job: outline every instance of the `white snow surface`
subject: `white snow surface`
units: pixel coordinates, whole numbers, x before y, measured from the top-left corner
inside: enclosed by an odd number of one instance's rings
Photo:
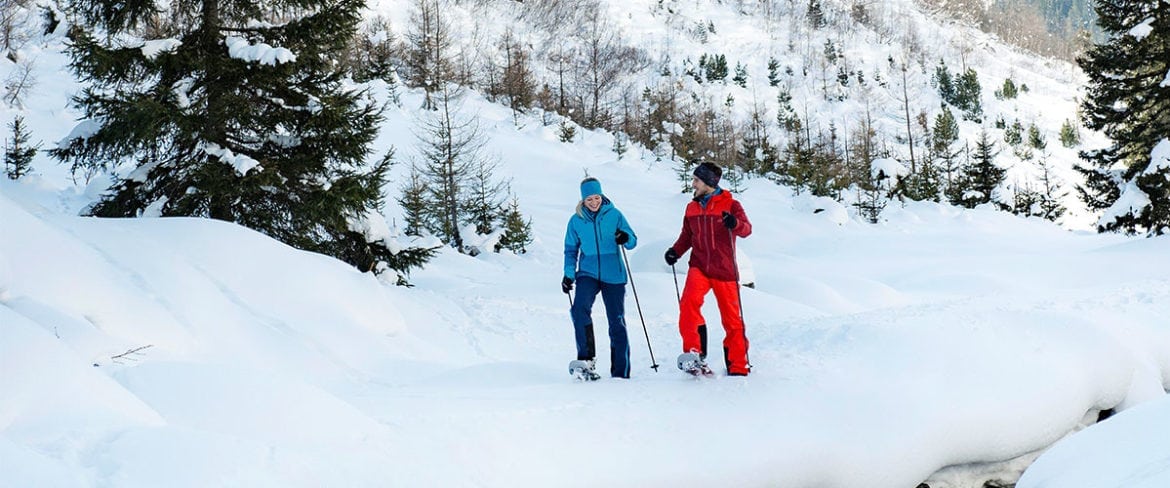
[[[675,277],[660,256],[677,235],[686,201],[670,164],[635,146],[619,161],[610,150],[611,135],[586,129],[569,145],[533,114],[514,124],[511,111],[470,94],[464,111],[477,115],[526,216],[531,218],[535,240],[524,255],[485,253],[472,257],[445,250],[400,288],[326,257],[302,252],[230,223],[187,218],[103,219],[76,216],[110,183],[104,175],[82,178],[38,153],[31,175],[14,182],[0,177],[0,486],[130,487],[281,486],[658,486],[911,487],[928,478],[933,488],[982,485],[981,472],[1015,476],[1041,451],[1058,443],[1029,470],[1019,486],[1166,486],[1169,473],[1164,441],[1170,368],[1170,239],[1093,234],[983,208],[968,210],[930,203],[891,204],[876,225],[864,223],[849,206],[754,179],[739,194],[755,231],[736,245],[756,285],[742,295],[754,369],[747,378],[726,377],[716,356],[717,377],[698,381],[673,369],[679,347]],[[640,245],[628,254],[638,297],[628,288],[626,304],[633,378],[577,384],[566,373],[574,351],[567,299],[559,290],[564,223],[574,208],[584,170],[597,178],[637,232]],[[43,80],[23,109],[0,106],[0,123],[24,115],[37,140],[64,140],[80,114],[61,108],[78,87],[66,76],[49,76],[67,62],[58,49],[36,53]],[[391,107],[372,155],[397,147],[402,161],[414,157],[421,92],[401,88],[402,105]],[[1026,110],[1071,98],[1063,80],[1046,80],[1039,68],[1014,72],[1037,96],[1053,86],[1056,95],[1019,102]],[[394,199],[410,165],[398,164],[386,189],[388,222],[402,221]],[[716,350],[723,335],[713,297],[703,307]],[[598,331],[600,369],[608,368],[608,337]],[[1110,407],[1120,414],[1070,436]],[[720,36],[733,36],[735,24],[720,16]],[[0,77],[14,68],[0,58]],[[1066,113],[1035,113],[1061,121]],[[599,300],[593,319],[605,317]]]
[[[180,218],[112,220],[77,217],[51,209],[70,194],[47,190],[37,180],[0,182],[0,253],[10,266],[0,316],[3,337],[0,418],[0,485],[127,486],[386,486],[912,486],[945,467],[1009,460],[1041,450],[1082,425],[1097,410],[1134,405],[1164,396],[1170,365],[1169,241],[1070,232],[1040,220],[925,203],[889,208],[881,225],[866,225],[835,202],[792,196],[790,190],[754,179],[740,196],[755,229],[738,247],[750,260],[757,287],[742,294],[754,368],[751,377],[693,380],[671,366],[679,347],[674,281],[660,253],[676,237],[685,202],[669,167],[643,160],[614,161],[606,135],[587,131],[580,142],[568,146],[535,120],[517,131],[508,111],[475,99],[524,209],[531,216],[536,240],[525,255],[484,253],[474,258],[446,250],[412,278],[415,288],[392,287],[332,259],[295,250],[230,223]],[[558,291],[563,224],[575,204],[582,167],[598,178],[639,235],[641,245],[629,254],[642,313],[660,370],[654,372],[633,297],[627,300],[633,379],[575,383],[564,368],[575,353],[565,297]],[[404,138],[412,119],[400,111],[389,119],[383,135]],[[721,340],[717,311],[708,299],[713,344]],[[681,446],[701,451],[700,462],[679,463]],[[598,335],[601,364],[607,367],[607,336]],[[411,90],[405,105],[421,101]]]
[[[1163,397],[1131,409],[1075,434],[1040,457],[1019,482],[1017,488],[1162,488],[1170,485],[1170,443],[1166,443],[1166,432],[1170,431],[1170,398]]]

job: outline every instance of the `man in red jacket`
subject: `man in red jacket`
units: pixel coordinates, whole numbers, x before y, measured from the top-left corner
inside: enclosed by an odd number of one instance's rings
[[[735,236],[747,238],[752,229],[741,204],[732,197],[731,193],[717,187],[723,170],[715,164],[704,162],[695,168],[692,181],[694,199],[687,205],[680,235],[675,243],[664,253],[667,265],[674,265],[682,254],[690,250],[689,268],[680,304],[679,328],[682,339],[684,353],[696,353],[705,360],[707,353],[706,322],[700,312],[707,291],[714,291],[725,332],[723,345],[726,368],[729,375],[745,376],[751,371],[748,359],[748,345],[742,317],[739,291],[739,275],[735,259]]]

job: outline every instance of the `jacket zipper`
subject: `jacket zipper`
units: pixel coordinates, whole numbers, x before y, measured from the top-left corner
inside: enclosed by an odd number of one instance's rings
[[[600,232],[599,226],[601,217],[601,209],[599,209],[593,220],[593,225],[595,232],[595,242],[597,258],[597,265],[598,281],[602,282],[601,278],[602,272],[602,265],[600,249],[601,245]]]

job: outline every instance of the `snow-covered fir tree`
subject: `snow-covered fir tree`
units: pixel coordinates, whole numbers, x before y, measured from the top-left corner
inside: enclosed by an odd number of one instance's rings
[[[532,222],[530,218],[526,219],[520,210],[518,198],[513,195],[501,218],[504,231],[496,246],[496,252],[506,249],[518,254],[527,253],[527,246],[533,242],[531,226]]]
[[[995,148],[995,143],[990,138],[988,133],[985,129],[980,134],[970,161],[964,168],[961,178],[962,186],[966,189],[958,203],[969,208],[988,203],[994,203],[1002,207],[1006,206],[998,198],[998,189],[1006,177],[1006,170],[995,164],[998,153]]]
[[[347,87],[345,74],[335,62],[354,35],[365,3],[359,0],[308,0],[291,4],[264,2],[125,2],[106,0],[72,2],[69,6],[80,22],[72,27],[69,48],[72,69],[87,85],[73,100],[85,119],[51,154],[78,169],[110,170],[116,179],[107,193],[87,211],[94,216],[122,217],[142,215],[195,216],[237,222],[298,248],[335,256],[365,270],[379,268],[366,262],[371,255],[392,255],[383,243],[372,243],[353,229],[377,213],[389,161],[365,162],[381,116],[378,108],[365,92]]]
[[[40,143],[35,145],[30,143],[31,135],[24,123],[24,117],[17,116],[8,126],[12,134],[10,138],[5,140],[4,153],[4,170],[9,179],[16,180],[24,176],[29,172],[32,161],[40,147]]]
[[[1089,77],[1088,94],[1082,110],[1085,127],[1103,132],[1112,142],[1109,147],[1084,151],[1080,154],[1086,164],[1077,168],[1085,177],[1085,184],[1077,188],[1088,208],[1105,211],[1098,223],[1098,230],[1159,235],[1170,231],[1170,142],[1166,139],[1170,131],[1170,119],[1165,116],[1170,100],[1170,87],[1164,82],[1170,62],[1170,3],[1128,0],[1100,0],[1097,4],[1098,24],[1108,37],[1106,42],[1093,46],[1079,63]]]
[[[428,188],[422,177],[421,170],[417,165],[412,165],[408,178],[400,188],[400,195],[397,200],[403,210],[405,225],[403,230],[407,235],[416,236],[422,236],[425,230],[430,228],[434,224],[429,220],[433,217],[428,210]]]
[[[499,227],[498,223],[508,191],[508,184],[498,180],[493,176],[498,166],[498,161],[481,157],[475,160],[470,176],[462,204],[462,219],[465,224],[474,225],[477,234],[486,235],[496,231]]]

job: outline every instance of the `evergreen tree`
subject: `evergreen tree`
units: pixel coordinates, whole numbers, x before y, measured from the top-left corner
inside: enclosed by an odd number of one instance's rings
[[[392,85],[397,83],[397,76],[394,65],[395,46],[398,42],[392,30],[390,20],[382,16],[377,16],[362,27],[361,32],[352,40],[352,44],[347,50],[347,58],[343,60],[355,81],[364,82],[375,79],[381,79]]]
[[[952,76],[947,66],[944,61],[940,59],[938,66],[937,66],[932,80],[937,88],[940,96],[944,102],[957,106],[955,85],[955,81]]]
[[[851,161],[847,162],[847,179],[857,191],[857,199],[853,206],[871,223],[878,223],[881,213],[888,204],[893,194],[901,189],[895,174],[887,174],[884,169],[875,165],[879,158],[877,150],[877,136],[871,116],[867,112],[854,136]]]
[[[728,69],[726,57],[722,54],[718,54],[710,57],[704,66],[704,72],[707,82],[726,80],[728,73]]]
[[[870,223],[875,224],[879,222],[881,213],[890,202],[889,195],[892,190],[890,181],[894,180],[883,171],[877,170],[866,184],[857,187],[857,200],[852,205],[857,209],[858,213]]]
[[[821,29],[827,25],[827,21],[820,0],[809,0],[807,11],[807,18],[810,25],[815,29]]]
[[[795,193],[799,194],[806,190],[815,170],[815,151],[811,143],[800,133],[796,133],[788,142],[785,148],[785,158],[782,170],[775,177],[778,183],[792,187]]]
[[[474,225],[476,234],[487,235],[497,230],[497,219],[502,216],[506,184],[493,178],[493,173],[499,164],[495,161],[484,158],[476,158],[468,183],[466,195],[462,200],[462,223]]]
[[[12,132],[12,138],[5,141],[4,162],[5,172],[10,179],[16,180],[28,173],[33,159],[40,147],[39,143],[35,146],[29,144],[30,134],[23,123],[23,117],[18,116],[7,126]]]
[[[1011,212],[1016,215],[1029,216],[1040,216],[1044,211],[1039,207],[1042,197],[1040,193],[1029,186],[1020,187],[1018,184],[1013,186],[1013,192]]]
[[[693,190],[691,184],[693,176],[693,169],[704,161],[700,159],[694,158],[679,158],[675,166],[675,172],[681,185],[680,189],[681,193],[687,193]]]
[[[611,148],[617,156],[618,160],[621,160],[626,152],[628,152],[628,136],[623,132],[619,131],[614,133],[613,134],[613,143]]]
[[[778,104],[776,121],[780,127],[787,132],[792,133],[799,132],[802,126],[800,119],[792,105],[792,96],[788,90],[781,88],[777,97]]]
[[[1070,120],[1066,119],[1062,125],[1060,131],[1060,140],[1063,147],[1072,148],[1080,145],[1080,136],[1077,129]]]
[[[381,215],[382,199],[380,194],[375,208],[366,210],[365,214],[349,221],[348,239],[342,242],[341,257],[363,271],[378,274],[384,277],[392,272],[395,284],[401,286],[411,286],[407,279],[412,269],[423,267],[437,252],[439,245],[415,239],[406,242],[402,242],[396,232],[385,227],[385,218]],[[383,157],[382,164],[387,167],[393,158],[394,152],[393,148]]]
[[[432,215],[428,211],[429,202],[427,198],[429,189],[423,180],[420,168],[412,166],[408,181],[400,189],[399,203],[403,209],[405,222],[405,234],[412,236],[422,236],[424,230],[431,228],[434,224],[431,220]]]
[[[1033,122],[1028,129],[1028,144],[1029,146],[1038,150],[1045,150],[1047,142],[1037,126]]]
[[[843,87],[848,87],[850,78],[850,74],[846,70],[844,64],[838,67],[837,79],[839,84]],[[839,98],[839,100],[843,100],[843,98]]]
[[[1088,207],[1095,210],[1109,209],[1098,223],[1098,230],[1159,235],[1170,230],[1170,166],[1156,148],[1170,132],[1170,120],[1165,115],[1170,98],[1170,88],[1163,81],[1170,64],[1170,3],[1129,0],[1099,0],[1096,4],[1099,25],[1104,32],[1106,41],[1093,46],[1078,62],[1089,78],[1088,93],[1083,109],[1083,122],[1086,127],[1103,132],[1113,142],[1109,147],[1080,153],[1087,165],[1075,167],[1085,176],[1085,184],[1077,189]],[[1144,22],[1150,22],[1147,35],[1136,35],[1133,29]]]
[[[395,272],[396,277],[395,284],[399,286],[412,286],[407,279],[411,270],[417,268],[422,268],[437,253],[438,247],[429,246],[424,243],[420,244],[410,242],[407,246],[399,248],[396,252],[386,245],[369,248],[372,252],[371,257],[377,260],[369,270],[380,274],[389,270]]]
[[[1062,202],[1067,194],[1058,178],[1053,174],[1051,165],[1045,160],[1041,159],[1038,163],[1041,170],[1041,177],[1040,182],[1043,187],[1041,190],[1041,199],[1039,203],[1041,212],[1040,216],[1051,221],[1057,221],[1068,211]]]
[[[895,188],[895,192],[916,201],[939,201],[944,188],[944,182],[936,161],[930,158],[926,158],[921,161],[917,168],[917,172],[901,178],[899,183],[900,188]]]
[[[936,117],[933,127],[930,141],[932,151],[940,157],[945,158],[953,157],[956,153],[952,148],[954,144],[959,138],[959,126],[952,113],[947,106],[943,106],[941,112]]]
[[[1005,80],[1001,89],[996,90],[994,94],[996,98],[1001,100],[1008,99],[1012,99],[1016,98],[1018,94],[1018,90],[1012,79],[1010,77]]]
[[[778,74],[779,65],[778,61],[774,58],[770,58],[767,68],[768,70],[768,78],[770,86],[775,87],[779,85],[780,81],[779,72]]]
[[[906,177],[904,193],[911,199],[922,201],[939,201],[945,181],[936,164],[941,161],[943,168],[955,169],[958,151],[953,148],[959,137],[959,126],[948,106],[943,105],[941,113],[936,116],[929,140],[929,157],[923,159],[918,171]]]
[[[778,159],[775,149],[769,140],[766,108],[757,102],[753,107],[748,124],[744,127],[742,141],[736,163],[747,173],[762,174],[776,169]]]
[[[782,174],[778,178],[781,183],[792,186],[798,193],[804,189],[817,196],[825,196],[836,199],[840,198],[840,192],[845,186],[847,171],[844,160],[835,146],[835,141],[832,135],[828,136],[822,131],[817,134],[816,140],[810,140],[806,134],[798,133],[790,140],[786,149],[786,157]]]
[[[972,121],[981,124],[983,113],[981,98],[981,88],[977,74],[973,68],[968,68],[959,78],[955,83],[955,105],[963,111],[963,119]]]
[[[564,143],[572,143],[576,136],[576,126],[567,118],[562,120],[558,127],[558,139]]]
[[[1061,187],[1051,170],[1051,165],[1041,158],[1037,163],[1041,171],[1041,176],[1040,180],[1041,188],[1037,190],[1030,187],[1020,188],[1016,187],[1012,212],[1018,215],[1037,216],[1052,221],[1058,220],[1068,209],[1060,202],[1067,194]]]
[[[1005,128],[1004,137],[1005,142],[1014,147],[1020,145],[1023,141],[1023,134],[1024,130],[1022,125],[1017,118],[1013,123]]]
[[[746,69],[742,64],[737,62],[735,69],[735,74],[732,81],[737,85],[746,89],[748,76]]]
[[[985,129],[980,134],[979,139],[976,144],[973,160],[964,170],[962,178],[965,190],[960,202],[964,206],[970,208],[987,203],[995,203],[1003,207],[1005,206],[997,200],[997,190],[1006,177],[1006,171],[995,164],[995,159],[999,154]]]
[[[963,201],[966,190],[967,182],[965,176],[964,169],[970,165],[970,152],[969,145],[965,143],[961,152],[964,156],[961,160],[957,157],[949,161],[945,160],[940,160],[939,171],[943,184],[942,192],[947,202],[953,205],[963,205]]]
[[[361,0],[306,0],[292,4],[251,1],[203,3],[92,1],[75,0],[70,6],[81,20],[73,26],[68,50],[75,75],[89,84],[72,101],[85,114],[88,136],[64,141],[50,153],[77,168],[107,170],[131,163],[137,170],[117,179],[104,197],[87,211],[90,215],[113,217],[137,216],[149,209],[168,216],[198,216],[240,223],[293,246],[338,257],[363,269],[381,269],[362,262],[371,255],[385,257],[393,254],[383,244],[369,243],[350,228],[378,208],[389,159],[370,165],[365,162],[382,116],[365,92],[347,88],[339,60],[356,31],[364,4]],[[126,48],[125,39],[144,37],[155,49]],[[143,25],[167,18],[166,24],[147,30]]]
[[[519,208],[518,199],[513,195],[501,219],[503,223],[504,233],[496,246],[496,252],[506,249],[518,254],[522,254],[527,252],[526,246],[533,241],[531,234],[531,219],[525,219]]]

